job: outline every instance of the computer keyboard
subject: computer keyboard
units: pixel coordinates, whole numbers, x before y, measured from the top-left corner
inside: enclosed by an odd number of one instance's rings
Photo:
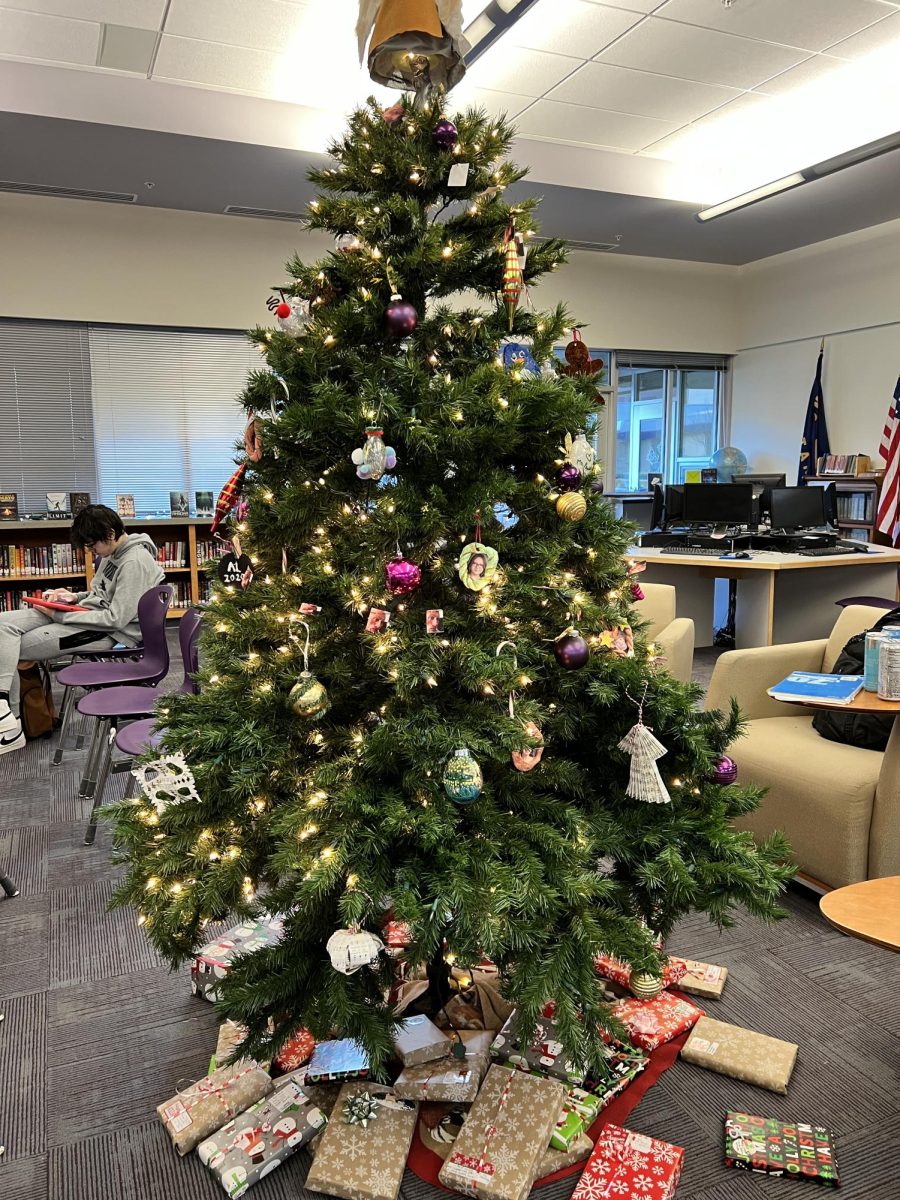
[[[661,553],[691,556],[720,557],[729,552],[727,545],[723,544],[722,548],[689,546],[657,547]]]
[[[823,546],[800,549],[793,551],[802,556],[816,557],[838,555],[856,554],[861,552],[849,546],[839,544],[832,547],[823,547]]]

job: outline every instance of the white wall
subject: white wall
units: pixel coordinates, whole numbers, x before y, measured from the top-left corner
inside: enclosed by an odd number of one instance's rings
[[[0,315],[88,321],[245,329],[268,319],[264,301],[283,274],[283,264],[294,251],[311,260],[332,246],[329,239],[304,233],[289,223],[77,201],[0,195]],[[534,303],[547,308],[563,300],[576,320],[589,324],[584,336],[593,346],[731,352],[738,346],[738,269],[731,267],[578,252],[569,263],[534,290]]]
[[[740,352],[736,360],[733,381],[731,442],[744,450],[754,470],[787,472],[789,483],[796,474],[800,439],[821,336],[826,338],[823,380],[831,448],[834,453],[865,452],[875,457],[889,402],[900,371],[900,220],[755,263],[742,269],[740,285]]]

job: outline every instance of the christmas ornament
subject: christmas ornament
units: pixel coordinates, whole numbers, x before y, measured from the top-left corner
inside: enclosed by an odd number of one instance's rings
[[[497,551],[483,543],[480,512],[475,513],[475,540],[463,547],[457,565],[458,576],[467,589],[479,592],[492,581],[497,571],[499,556]]]
[[[223,487],[218,498],[214,517],[210,529],[211,534],[215,532],[238,502],[247,466],[246,461],[239,465],[233,474]]]
[[[281,331],[293,337],[298,337],[303,334],[310,320],[310,305],[307,300],[287,295],[285,289],[278,288],[276,296],[270,296],[267,302],[268,310],[272,312]]]
[[[643,708],[647,692],[647,684],[638,706],[638,721],[619,743],[618,748],[631,756],[631,765],[629,779],[625,794],[630,798],[647,803],[671,803],[671,799],[657,767],[657,760],[668,752],[643,722]]]
[[[386,564],[385,569],[386,585],[391,594],[397,596],[407,595],[416,589],[421,583],[421,568],[405,559],[402,554],[398,552],[397,556]]]
[[[565,348],[564,353],[567,365],[561,369],[567,376],[590,375],[596,374],[604,368],[604,364],[601,359],[591,360],[588,348],[583,342],[580,330],[573,328],[572,339]]]
[[[481,795],[483,778],[480,766],[467,748],[461,748],[454,751],[447,763],[443,775],[443,786],[448,797],[456,803],[465,804],[475,801]]]
[[[723,755],[716,762],[712,772],[708,778],[710,782],[721,785],[728,785],[733,783],[737,780],[738,769],[737,765],[730,757]]]
[[[501,501],[496,503],[493,508],[495,518],[503,529],[510,529],[516,526],[519,521],[518,515],[511,510],[508,504]]]
[[[218,577],[224,585],[234,587],[239,586],[245,591],[253,577],[252,563],[248,555],[232,551],[222,555],[217,565],[217,573]]]
[[[569,626],[554,642],[554,647],[553,651],[558,663],[566,670],[580,669],[589,661],[590,653],[588,645],[577,629]]]
[[[516,341],[506,340],[501,346],[501,358],[504,368],[525,377],[540,377],[541,369],[533,356],[531,346],[523,341]]]
[[[357,476],[361,479],[377,482],[387,470],[392,470],[396,467],[397,459],[393,447],[385,445],[383,438],[383,430],[376,426],[367,426],[366,431],[366,441],[363,447],[352,451],[351,460],[357,467]]]
[[[326,690],[310,671],[309,666],[310,626],[305,622],[298,622],[306,630],[306,638],[303,653],[303,670],[288,694],[288,702],[292,710],[299,716],[306,718],[317,716],[328,707],[329,702]],[[291,640],[296,640],[296,635],[291,634]]]
[[[409,336],[413,333],[417,326],[418,316],[416,309],[412,304],[406,301],[397,293],[393,293],[384,314],[385,328],[389,335],[398,339]]]
[[[401,121],[405,113],[405,106],[402,100],[387,108],[380,113],[383,121],[390,126],[395,126]]]
[[[343,1120],[345,1124],[351,1125],[358,1124],[366,1128],[369,1121],[377,1118],[380,1101],[367,1092],[363,1092],[352,1096],[347,1099],[343,1107]]]
[[[516,242],[516,235],[513,223],[511,219],[504,234],[503,245],[504,260],[502,294],[506,308],[509,330],[513,329],[514,317],[524,285],[524,278],[519,259],[519,252]]]
[[[567,433],[564,441],[566,461],[579,469],[583,476],[590,475],[595,463],[595,452],[588,442],[584,432],[579,432],[573,440],[572,435]]]
[[[648,972],[631,974],[628,987],[636,999],[646,1000],[652,999],[663,990],[663,982],[661,978]]]
[[[592,493],[600,495],[604,494],[604,483],[602,479],[595,479],[590,483]]]
[[[370,611],[368,615],[365,628],[367,632],[375,634],[383,632],[389,624],[391,615],[390,611],[377,607],[373,607]]]
[[[645,599],[645,595],[637,582],[631,582],[631,597],[633,602],[641,601]]]
[[[579,522],[587,513],[587,500],[581,492],[567,492],[558,498],[556,504],[556,510],[561,519],[571,522]]]
[[[339,252],[346,253],[350,253],[358,251],[362,248],[362,242],[356,233],[346,232],[337,236],[336,241],[336,247]]]
[[[614,625],[601,631],[599,635],[599,643],[601,648],[612,652],[622,657],[634,658],[634,648],[633,631],[629,625]]]
[[[200,799],[192,772],[187,765],[182,751],[166,755],[132,769],[131,773],[138,782],[146,800],[155,808],[158,815],[162,815],[168,807],[191,801],[199,803]]]
[[[538,742],[536,746],[528,746],[512,752],[511,757],[514,767],[521,772],[527,772],[531,770],[540,762],[544,749],[543,737],[540,729],[534,722],[529,720],[523,723],[523,729],[527,737]]]
[[[582,473],[580,469],[571,462],[565,462],[557,471],[555,477],[558,489],[563,492],[570,492],[575,490],[581,485],[582,479]]]
[[[458,141],[458,131],[456,126],[453,122],[446,118],[442,117],[435,126],[432,132],[432,139],[435,144],[442,149],[452,150]]]
[[[259,422],[255,414],[251,410],[244,432],[244,440],[245,450],[248,460],[254,463],[260,461],[262,454],[262,443]]]
[[[403,90],[411,88],[416,92],[416,107],[423,107],[429,87],[441,87],[449,91],[465,74],[464,57],[470,46],[462,34],[462,0],[361,0],[357,28],[360,62],[364,61],[368,42],[368,72],[374,82]]]
[[[371,965],[377,961],[379,953],[384,949],[384,943],[376,936],[354,924],[347,928],[336,931],[329,939],[326,945],[326,949],[334,969],[346,975],[351,975],[365,966]]]
[[[431,634],[436,634],[444,632],[443,622],[444,614],[443,609],[427,609],[426,614],[425,625],[426,633]]]

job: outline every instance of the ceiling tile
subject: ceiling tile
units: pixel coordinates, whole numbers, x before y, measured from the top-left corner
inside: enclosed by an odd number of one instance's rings
[[[637,150],[673,131],[676,124],[637,116],[600,110],[542,99],[538,101],[519,118],[518,129],[521,137],[539,137],[561,141],[631,151]]]
[[[682,123],[694,120],[742,94],[737,90],[703,84],[616,66],[602,62],[591,62],[585,64],[548,94],[548,99],[574,103],[613,111],[657,118]]]
[[[818,54],[785,72],[757,86],[754,90],[765,95],[781,96],[812,83],[816,83],[837,71],[846,70],[848,66],[847,61],[825,55]]]
[[[496,91],[468,86],[469,81],[465,80],[454,88],[450,96],[449,105],[456,111],[469,106],[474,106],[485,109],[488,115],[495,118],[505,114],[509,118],[513,118],[525,108],[533,102],[533,97],[517,94]]]
[[[0,0],[3,7],[15,10],[70,18],[90,22],[106,22],[146,29],[158,30],[166,7],[166,0]]]
[[[679,21],[755,39],[817,51],[870,25],[886,16],[889,10],[878,0],[741,0],[729,7],[708,0],[669,0],[657,15],[669,20]]]
[[[0,57],[28,59],[34,61],[94,66],[99,48],[100,24],[0,8]]]
[[[627,33],[613,46],[597,55],[601,61],[702,82],[740,88],[750,88],[809,57],[801,51],[651,17]]]
[[[635,12],[643,14],[648,14],[661,7],[665,2],[665,0],[590,0],[588,2],[602,4],[607,7],[611,7]]]
[[[266,52],[168,35],[163,35],[152,76],[157,80],[189,83],[255,94],[270,95],[276,69],[276,56]]]
[[[716,126],[736,122],[740,128],[742,118],[771,106],[774,102],[771,98],[747,91],[719,109],[696,121],[684,126],[660,141],[646,146],[642,153],[654,157],[670,157],[668,151],[680,148],[684,140],[699,131],[706,132],[715,130]],[[740,132],[735,132],[735,137],[740,143]]]
[[[543,4],[537,4],[504,35],[503,42],[496,53],[503,55],[502,46],[513,45],[560,54],[568,54],[584,59],[590,58],[644,18],[639,14],[580,0],[554,0],[552,20]]]
[[[295,37],[304,35],[319,42],[319,54],[327,53],[320,17],[318,30],[313,27],[313,8],[301,3],[290,3],[283,0],[256,0],[251,4],[244,0],[173,0],[166,22],[166,34],[263,50],[282,51]]]
[[[900,39],[900,13],[895,13],[879,23],[843,41],[827,47],[829,54],[836,57],[854,60],[883,49]]]
[[[466,79],[473,86],[493,90],[539,97],[558,83],[581,64],[581,59],[504,45],[502,39],[495,50],[477,60],[467,72]]]

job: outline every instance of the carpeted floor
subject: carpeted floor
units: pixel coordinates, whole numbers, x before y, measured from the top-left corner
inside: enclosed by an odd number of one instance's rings
[[[187,972],[170,975],[145,942],[132,914],[106,911],[114,880],[108,833],[101,829],[93,849],[81,845],[86,814],[75,810],[80,755],[69,751],[60,767],[50,767],[52,743],[36,742],[20,753],[0,757],[0,868],[15,876],[22,895],[0,902],[0,1108],[0,1198],[8,1200],[215,1200],[224,1195],[194,1155],[178,1159],[155,1116],[155,1105],[173,1094],[178,1084],[204,1075],[217,1036],[213,1006],[191,997]],[[701,918],[686,920],[672,940],[672,950],[729,966],[730,976],[722,1002],[708,1002],[709,1014],[800,1043],[800,1057],[786,1098],[678,1062],[640,1103],[629,1123],[632,1128],[685,1146],[686,1164],[678,1200],[740,1200],[744,1197],[807,1195],[806,1184],[728,1171],[721,1163],[722,1117],[727,1108],[826,1124],[837,1132],[845,1200],[898,1200],[900,1186],[900,957],[837,933],[820,918],[814,898],[793,890],[786,899],[791,919],[769,928],[747,917],[721,936]],[[304,1196],[305,1153],[251,1191],[256,1200],[290,1200]],[[424,1200],[437,1194],[406,1172],[403,1200]],[[575,1184],[569,1180],[542,1190],[541,1200],[564,1200]]]

